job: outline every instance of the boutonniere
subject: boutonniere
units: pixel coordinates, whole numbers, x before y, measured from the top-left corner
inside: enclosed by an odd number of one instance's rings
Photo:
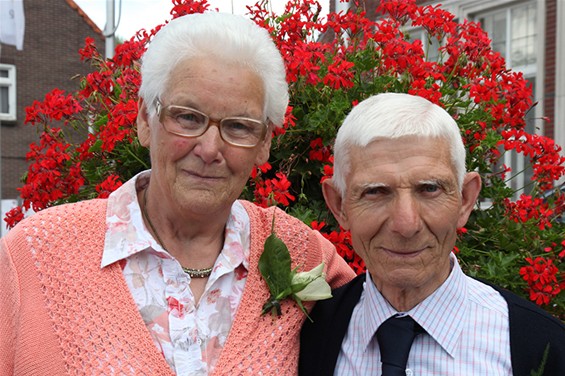
[[[270,296],[263,306],[262,315],[270,311],[273,315],[280,316],[281,314],[280,302],[287,298],[292,298],[305,314],[311,320],[302,302],[305,301],[314,301],[327,299],[332,297],[331,293],[331,289],[325,279],[324,266],[323,262],[313,269],[307,272],[298,272],[297,269],[291,270],[291,259],[290,254],[286,245],[274,232],[274,217],[270,236],[266,240],[264,246],[264,250],[259,260],[259,268],[260,272],[267,284],[270,292]]]

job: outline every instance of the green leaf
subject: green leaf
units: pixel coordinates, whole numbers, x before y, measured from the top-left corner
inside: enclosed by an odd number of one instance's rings
[[[293,294],[292,296],[296,303],[303,312],[306,315],[310,322],[314,322],[313,321],[310,316],[309,316],[307,311],[303,304],[301,299],[297,296]]]
[[[95,126],[98,128],[99,127],[106,124],[108,121],[108,116],[106,115],[102,115],[104,116],[99,116],[93,124]]]
[[[259,269],[269,288],[272,297],[279,300],[290,294],[291,290],[291,258],[288,249],[282,240],[273,233],[265,240],[264,250],[259,260]]]
[[[262,314],[265,314],[270,311],[273,316],[280,316],[282,313],[279,300],[274,299],[270,299],[263,305],[262,310]]]
[[[531,376],[543,376],[550,348],[550,344],[548,343],[545,348],[544,352],[540,366],[537,370],[533,370],[530,372]]]
[[[94,144],[90,147],[88,151],[92,153],[99,152],[103,149],[102,148],[103,141],[99,139],[97,140],[96,140]]]

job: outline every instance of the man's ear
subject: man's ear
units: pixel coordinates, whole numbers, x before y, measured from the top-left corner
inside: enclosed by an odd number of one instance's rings
[[[332,179],[326,179],[322,184],[322,189],[325,200],[327,205],[342,228],[349,231],[349,223],[347,215],[343,208],[343,198],[339,190],[335,186]]]
[[[465,175],[461,192],[461,206],[457,223],[458,228],[464,227],[475,205],[481,189],[481,180],[480,175],[476,172],[470,172]]]
[[[149,147],[151,134],[150,133],[149,119],[148,110],[143,98],[139,98],[138,105],[138,112],[136,124],[137,124],[137,133],[140,144],[145,147]]]

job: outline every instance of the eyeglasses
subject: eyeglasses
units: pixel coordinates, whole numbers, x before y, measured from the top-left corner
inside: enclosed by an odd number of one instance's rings
[[[205,114],[193,108],[174,105],[162,107],[160,101],[156,101],[157,114],[161,123],[167,132],[183,137],[191,138],[203,135],[209,128],[213,124],[219,128],[221,138],[227,143],[237,147],[251,148],[257,145],[265,136],[267,129],[267,125],[259,120],[243,117],[227,117],[220,120],[212,120]]]

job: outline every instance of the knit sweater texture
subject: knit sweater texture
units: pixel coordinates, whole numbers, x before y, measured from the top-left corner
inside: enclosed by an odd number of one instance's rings
[[[104,268],[100,268],[105,232],[106,200],[99,199],[53,207],[37,213],[23,221],[0,241],[0,375],[174,375],[172,371],[152,341],[124,279],[119,262]],[[250,267],[243,295],[230,332],[212,375],[297,375],[300,328],[306,317],[293,302],[287,300],[282,303],[282,316],[261,315],[262,306],[270,294],[257,268],[265,239],[269,236],[275,214],[275,232],[288,246],[294,266],[308,271],[323,261],[326,265],[327,280],[334,289],[353,278],[353,273],[327,240],[298,220],[275,208],[264,209],[243,201],[250,218],[251,232]],[[314,303],[305,303],[309,310]]]

